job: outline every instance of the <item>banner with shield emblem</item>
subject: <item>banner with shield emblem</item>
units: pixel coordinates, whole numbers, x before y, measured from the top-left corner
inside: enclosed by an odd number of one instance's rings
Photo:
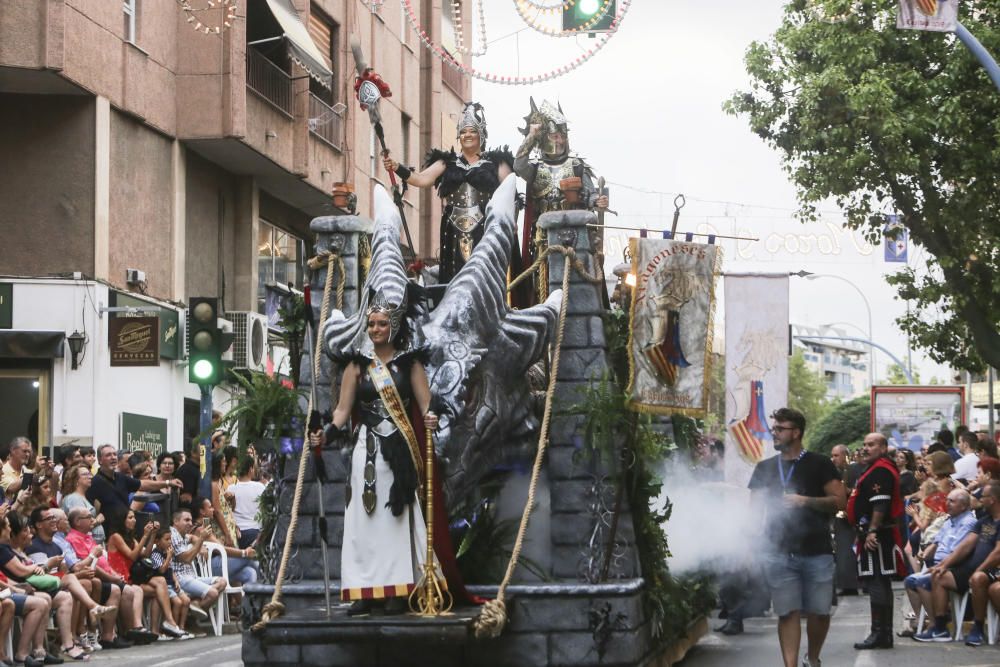
[[[707,406],[715,299],[715,283],[721,267],[722,249],[715,245],[675,240],[642,238],[630,240],[632,271],[636,278],[631,314],[629,347],[630,376],[627,392],[631,409],[647,413],[704,416]]]

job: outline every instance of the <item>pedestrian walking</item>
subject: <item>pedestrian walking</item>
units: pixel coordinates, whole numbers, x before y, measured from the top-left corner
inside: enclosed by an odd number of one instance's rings
[[[808,647],[803,663],[804,667],[819,667],[821,650],[829,628],[834,589],[834,561],[829,519],[845,507],[845,493],[839,473],[830,458],[804,450],[802,442],[807,422],[800,411],[783,407],[772,413],[773,425],[771,429],[775,448],[780,453],[757,464],[749,483],[755,506],[763,509],[765,547],[763,551],[766,577],[778,622],[779,643],[785,667],[797,667],[801,638],[801,616],[805,613]]]

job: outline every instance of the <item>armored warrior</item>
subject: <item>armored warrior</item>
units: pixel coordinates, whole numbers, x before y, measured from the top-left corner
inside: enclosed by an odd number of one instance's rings
[[[427,156],[423,169],[417,172],[387,157],[383,160],[385,168],[396,172],[407,185],[419,187],[435,186],[442,200],[443,212],[440,228],[440,262],[438,283],[448,283],[469,259],[473,249],[483,237],[486,205],[501,182],[513,171],[513,156],[505,147],[494,150],[486,150],[487,130],[483,107],[477,103],[467,103],[458,126],[458,136],[461,152],[433,150]]]
[[[564,195],[559,184],[565,179],[575,177],[581,179],[580,201],[583,207],[601,212],[608,209],[608,197],[597,191],[590,166],[581,158],[570,153],[568,137],[568,122],[559,106],[544,100],[539,108],[531,98],[531,113],[525,117],[527,125],[523,132],[525,138],[518,150],[514,160],[514,171],[527,182],[527,203],[522,248],[522,264],[529,266],[544,248],[544,238],[536,232],[536,222],[539,216],[546,212],[563,208]]]

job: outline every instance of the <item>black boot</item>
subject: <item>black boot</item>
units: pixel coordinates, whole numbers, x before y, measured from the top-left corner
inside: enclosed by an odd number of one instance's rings
[[[881,621],[880,626],[881,631],[880,640],[878,648],[887,649],[893,648],[893,620],[894,608],[890,597],[890,604],[880,606]]]
[[[858,650],[885,649],[893,647],[892,630],[892,606],[878,605],[872,603],[871,608],[872,623],[871,632],[865,640],[854,644],[854,648]]]
[[[883,631],[881,626],[882,620],[881,607],[872,602],[870,603],[871,625],[871,632],[865,640],[854,644],[855,650],[868,650],[878,648]]]
[[[716,631],[729,636],[741,634],[744,632],[743,623],[741,620],[730,618],[726,623],[716,628]]]

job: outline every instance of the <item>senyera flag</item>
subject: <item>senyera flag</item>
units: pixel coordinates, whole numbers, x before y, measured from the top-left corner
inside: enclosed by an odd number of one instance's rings
[[[957,17],[959,0],[899,0],[899,8],[897,18],[897,28],[919,30],[943,32],[955,32],[957,25]]]

